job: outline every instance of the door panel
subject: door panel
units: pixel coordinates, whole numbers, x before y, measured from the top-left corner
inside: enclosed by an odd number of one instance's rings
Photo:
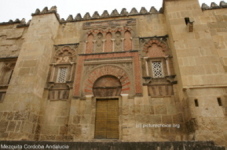
[[[118,100],[116,99],[112,100],[97,100],[96,114],[95,127],[95,138],[102,139],[118,139],[119,137],[119,130],[118,111]]]

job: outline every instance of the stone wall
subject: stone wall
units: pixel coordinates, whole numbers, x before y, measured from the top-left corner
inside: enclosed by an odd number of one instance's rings
[[[110,14],[105,11],[101,16],[96,12],[92,17],[88,13],[83,18],[78,14],[75,19],[71,16],[66,20],[60,20],[55,7],[45,8],[41,11],[37,9],[30,23],[19,21],[11,21],[7,23],[0,23],[0,65],[3,66],[4,58],[17,60],[4,100],[0,104],[0,140],[34,140],[57,141],[103,141],[99,139],[94,139],[97,97],[93,94],[94,83],[101,77],[108,75],[114,76],[121,85],[121,93],[117,96],[119,104],[119,139],[114,141],[136,142],[141,141],[169,141],[200,140],[204,141],[211,140],[220,145],[226,145],[227,137],[226,129],[227,105],[226,89],[227,85],[226,78],[227,61],[226,52],[226,15],[225,3],[221,2],[221,7],[217,7],[213,4],[209,10],[204,4],[202,10],[197,0],[164,0],[163,9],[159,12],[153,8],[148,12],[144,8],[139,12],[133,8],[129,13],[124,8],[120,14],[115,10]],[[62,66],[70,68],[69,79],[60,84],[57,81],[59,61]],[[164,76],[157,78],[152,73],[152,60],[155,62],[164,63],[162,69]],[[61,99],[56,99],[62,92],[53,92],[55,98],[48,98],[52,90],[66,90],[70,93]],[[186,25],[187,17],[191,23]],[[167,125],[157,127],[153,125]],[[63,50],[61,54],[58,50]]]

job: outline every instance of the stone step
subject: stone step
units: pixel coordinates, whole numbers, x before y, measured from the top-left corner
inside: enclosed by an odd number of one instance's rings
[[[206,142],[198,141],[190,141],[168,142],[58,142],[36,141],[0,141],[0,149],[13,149],[17,150],[22,149],[40,149],[61,150],[112,150],[227,150],[227,148],[223,147],[215,146],[215,144],[211,141]]]

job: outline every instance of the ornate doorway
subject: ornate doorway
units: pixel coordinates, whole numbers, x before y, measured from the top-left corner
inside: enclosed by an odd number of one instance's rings
[[[97,99],[96,104],[96,110],[95,129],[95,138],[100,139],[118,139],[119,137],[119,124],[118,115],[119,117],[118,110],[118,99],[108,99],[110,100],[102,99]]]
[[[119,137],[119,105],[117,96],[120,96],[121,91],[122,87],[120,82],[118,78],[115,77],[110,75],[106,75],[99,78],[95,81],[93,88],[93,93],[95,97],[99,97],[96,100],[96,108],[95,129],[95,138],[100,139],[118,139]]]
[[[114,76],[108,75],[104,76],[103,76],[97,79],[94,84],[93,89],[93,93],[95,97],[107,97],[120,96],[121,91],[122,87],[120,82],[119,79]]]

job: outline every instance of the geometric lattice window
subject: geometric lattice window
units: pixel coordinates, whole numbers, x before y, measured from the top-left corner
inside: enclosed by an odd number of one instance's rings
[[[57,79],[57,83],[65,83],[66,82],[67,72],[67,67],[61,67],[60,69],[59,67]]]
[[[164,75],[163,71],[162,62],[160,61],[156,61],[152,62],[152,67],[153,77],[156,78],[162,78]]]

